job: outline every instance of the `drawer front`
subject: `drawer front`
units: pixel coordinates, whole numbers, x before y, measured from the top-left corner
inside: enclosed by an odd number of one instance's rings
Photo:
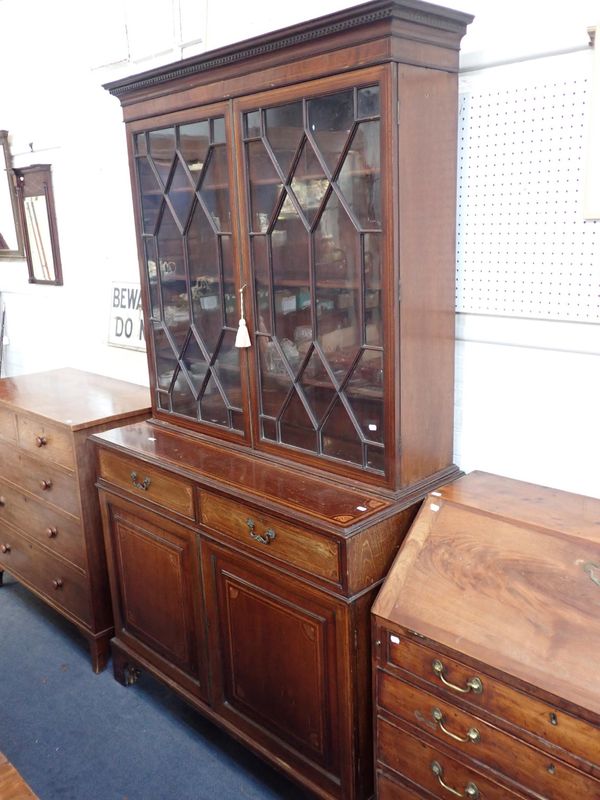
[[[78,517],[80,517],[79,498],[75,476],[71,473],[66,473],[44,460],[26,454],[14,446],[0,442],[0,475],[15,484],[43,500],[51,503]]]
[[[377,800],[414,800],[425,796],[420,794],[387,775],[379,771],[376,777],[376,794]]]
[[[246,545],[255,549],[267,558],[279,560],[333,582],[340,583],[339,551],[337,543],[315,533],[310,533],[263,513],[256,509],[208,492],[202,492],[200,500],[201,518],[203,524],[216,530],[227,534]]]
[[[0,481],[0,531],[4,530],[3,522],[26,532],[28,537],[44,544],[48,549],[59,554],[80,568],[85,569],[85,556],[84,539],[81,527],[78,521],[31,497],[4,481]]]
[[[600,728],[576,718],[549,704],[525,694],[454,659],[440,655],[434,650],[390,631],[384,631],[382,638],[383,650],[387,652],[388,666],[400,668],[420,677],[440,691],[451,701],[458,698],[475,709],[482,709],[591,763],[600,767]],[[467,690],[472,679],[480,679],[481,691]],[[437,671],[433,668],[436,662]]]
[[[577,797],[594,797],[600,793],[600,784],[582,773],[488,724],[479,718],[383,672],[377,671],[377,693],[379,705],[383,708],[433,736],[450,747],[500,772],[512,780],[549,798],[567,797],[570,793]]]
[[[86,625],[90,625],[91,619],[86,576],[64,562],[54,557],[7,526],[3,526],[0,535],[0,567],[26,582],[46,597],[49,601],[70,613]]]
[[[71,431],[51,424],[39,419],[17,414],[18,441],[20,446],[26,451],[41,459],[56,463],[69,469],[74,469],[75,463]]]
[[[17,442],[16,414],[13,411],[4,407],[0,407],[0,438],[13,442]]]
[[[101,477],[108,482],[123,489],[143,499],[157,504],[184,517],[195,520],[193,487],[191,483],[150,466],[142,462],[101,449],[99,453],[99,464]]]
[[[446,798],[454,796],[473,797],[483,800],[504,800],[523,796],[486,777],[477,770],[467,767],[445,753],[380,718],[377,721],[377,736],[376,751],[379,762],[421,787],[437,798]]]

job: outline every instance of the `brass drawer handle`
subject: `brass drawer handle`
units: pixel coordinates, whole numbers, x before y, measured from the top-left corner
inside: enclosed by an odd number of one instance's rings
[[[4,544],[0,546],[0,551],[4,554],[10,553],[11,549],[11,545],[9,544]]]
[[[465,743],[467,742],[478,743],[481,737],[479,731],[473,727],[469,728],[465,737],[462,737],[449,731],[444,725],[444,717],[442,711],[437,707],[432,710],[432,716],[441,731],[450,738],[458,742]]]
[[[263,536],[255,532],[255,525],[254,521],[249,517],[246,522],[249,529],[249,533],[251,538],[262,544],[269,545],[271,541],[275,539],[276,535],[275,531],[270,528],[266,530],[264,536]]]
[[[52,581],[53,588],[57,590],[62,588],[63,586],[63,579],[61,578],[57,578]]]
[[[140,483],[138,480],[138,476],[137,472],[133,471],[130,476],[134,487],[141,490],[146,491],[148,490],[151,484],[151,479],[148,477],[144,478]]]
[[[475,783],[471,782],[468,782],[463,793],[444,783],[442,766],[436,761],[431,762],[431,770],[436,777],[440,786],[453,795],[459,797],[471,798],[473,800],[477,800],[480,796],[479,790]]]
[[[46,528],[46,533],[49,539],[50,538],[54,538],[57,536],[58,532],[57,528],[53,526]]]
[[[4,507],[6,505],[6,501],[4,497],[2,496],[0,496],[0,507]]]
[[[39,435],[35,437],[35,442],[37,447],[40,448],[46,445],[47,445],[47,439],[44,435]]]
[[[45,491],[51,489],[53,484],[52,485],[52,480],[42,480],[41,479],[40,484],[41,489]]]
[[[475,694],[481,694],[483,691],[483,685],[481,679],[478,677],[472,677],[467,680],[466,688],[460,687],[446,680],[443,673],[444,671],[444,664],[438,659],[433,659],[432,666],[434,672],[440,679],[443,684],[453,690],[462,693],[467,693],[472,692]]]

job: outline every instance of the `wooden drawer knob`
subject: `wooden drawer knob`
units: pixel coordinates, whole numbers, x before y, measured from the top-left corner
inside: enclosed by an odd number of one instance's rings
[[[56,537],[58,533],[57,528],[52,526],[47,528],[46,531],[48,538],[54,538]]]
[[[58,590],[58,589],[62,588],[63,584],[63,579],[61,578],[57,578],[52,581],[52,586],[53,584],[54,589]]]
[[[42,490],[49,490],[52,486],[52,480],[41,480],[40,483]]]
[[[35,440],[36,446],[40,448],[46,445],[47,445],[47,439],[44,435],[39,435],[34,438],[36,439]]]
[[[0,550],[3,554],[10,553],[11,549],[11,545],[9,544],[3,544],[0,546]]]

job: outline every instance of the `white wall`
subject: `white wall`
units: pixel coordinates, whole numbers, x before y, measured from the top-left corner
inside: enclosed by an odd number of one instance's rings
[[[299,5],[270,0],[260,4],[211,0],[158,0],[150,5],[142,0],[98,0],[84,4],[65,0],[0,0],[0,29],[3,33],[0,55],[0,127],[10,131],[16,166],[45,162],[52,164],[64,279],[64,287],[29,286],[24,262],[0,263],[0,292],[7,308],[8,346],[5,352],[5,375],[69,365],[147,384],[145,354],[107,346],[111,282],[138,280],[124,134],[119,103],[100,87],[109,80],[357,3],[341,0],[307,0]],[[600,497],[600,432],[596,410],[600,405],[600,320],[570,321],[553,314],[528,319],[526,313],[481,312],[460,282],[468,269],[459,250],[459,301],[457,321],[456,462],[466,471],[478,468]],[[597,0],[573,0],[568,5],[520,0],[455,0],[446,4],[477,15],[463,42],[461,88],[464,97],[480,97],[494,88],[535,91],[541,76],[584,80],[592,73],[586,28],[600,21]],[[468,192],[461,200],[461,215],[472,215],[483,201]],[[592,248],[591,274],[600,274],[598,247]],[[490,281],[490,264],[470,265]],[[467,116],[463,120],[468,136],[480,136]],[[558,257],[558,271],[567,272],[568,257]],[[527,272],[534,268],[524,250]],[[568,203],[580,200],[571,192]]]

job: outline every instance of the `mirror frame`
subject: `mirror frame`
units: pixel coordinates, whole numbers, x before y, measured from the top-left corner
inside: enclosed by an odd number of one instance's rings
[[[15,183],[16,178],[12,162],[12,157],[8,140],[8,131],[4,130],[0,130],[0,142],[6,167],[6,175],[13,214],[14,223],[17,241],[17,249],[0,249],[0,259],[14,259],[25,258],[25,243],[24,241],[21,216]],[[4,180],[0,174],[0,181]]]
[[[27,260],[29,276],[29,283],[56,285],[63,285],[63,281],[52,183],[51,164],[37,164],[20,168],[13,168],[16,178],[18,203],[25,246],[25,255]],[[48,227],[52,259],[53,277],[49,279],[43,279],[35,276],[35,268],[32,256],[32,240],[37,241],[34,232],[30,232],[25,206],[26,197],[45,196]]]

